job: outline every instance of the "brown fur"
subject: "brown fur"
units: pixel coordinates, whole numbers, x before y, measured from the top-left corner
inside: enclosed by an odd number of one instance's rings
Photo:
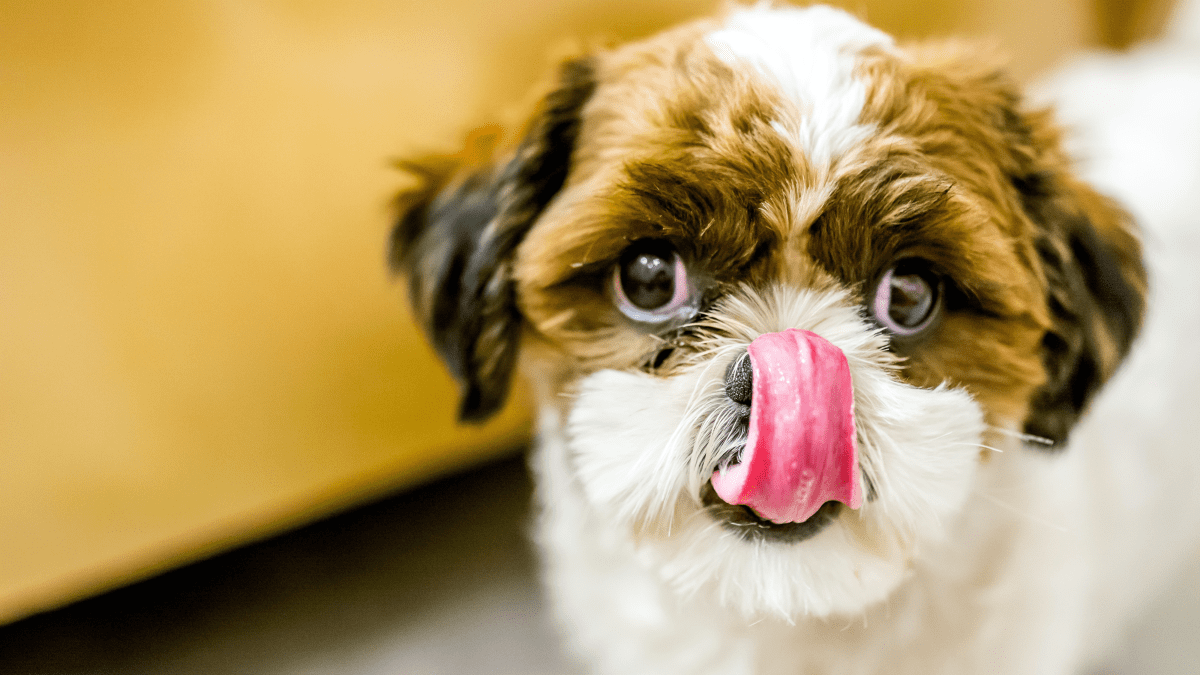
[[[955,223],[961,228],[969,219],[952,219],[940,228],[943,241],[960,243],[961,269],[950,271],[974,306],[967,316],[948,316],[938,336],[913,359],[908,375],[926,383],[946,378],[968,387],[999,419],[1026,419],[1027,430],[1060,443],[1095,392],[1117,367],[1140,326],[1146,282],[1134,226],[1121,209],[1074,179],[1049,112],[1024,110],[1016,86],[994,62],[965,45],[949,43],[912,49],[898,62],[875,58],[862,69],[877,82],[863,116],[881,127],[877,142],[888,145],[887,136],[898,136],[908,142],[892,143],[912,150],[926,161],[932,174],[948,177],[955,193],[986,219],[969,232],[951,232]],[[1073,238],[1096,242],[1096,250],[1089,260],[1080,260]],[[1049,413],[1046,405],[1066,387],[1070,402]],[[1069,283],[1066,278],[1090,277],[1094,282]]]
[[[686,262],[705,310],[737,284],[840,285],[864,302],[878,276],[900,258],[923,257],[948,281],[942,324],[918,344],[895,340],[904,379],[927,388],[945,382],[971,390],[995,424],[1024,423],[1031,432],[1061,442],[1095,390],[1112,374],[1140,325],[1145,278],[1134,228],[1119,209],[1073,179],[1048,114],[1024,109],[1015,87],[996,65],[959,45],[939,45],[865,56],[858,71],[869,92],[860,122],[877,128],[871,139],[828,168],[814,166],[770,125],[786,102],[754,74],[726,66],[700,38],[713,25],[700,22],[591,59],[595,86],[567,112],[577,115],[561,194],[503,205],[501,222],[516,223],[520,243],[498,265],[490,284],[512,289],[487,295],[482,310],[505,318],[509,300],[527,346],[558,365],[553,389],[597,368],[644,368],[670,374],[677,355],[693,347],[689,327],[674,325],[657,330],[628,321],[615,307],[610,286],[613,267],[630,242],[644,238],[669,239]],[[511,320],[484,320],[468,358],[485,379],[510,366],[515,339]],[[431,186],[406,203],[401,229],[419,229],[422,210],[462,183],[437,172]],[[517,158],[543,151],[545,123],[536,118]],[[433,295],[416,281],[413,298],[421,314],[430,315]],[[506,196],[497,167],[470,174]]]

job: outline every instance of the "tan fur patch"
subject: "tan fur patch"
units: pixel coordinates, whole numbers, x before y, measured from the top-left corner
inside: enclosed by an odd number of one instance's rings
[[[729,284],[768,280],[773,272],[769,254],[792,227],[793,194],[804,163],[771,125],[778,102],[773,92],[751,77],[720,62],[702,42],[664,46],[655,41],[633,54],[617,54],[600,72],[621,72],[627,79],[600,88],[586,111],[580,150],[569,187],[522,245],[516,270],[523,310],[536,336],[558,346],[583,369],[637,366],[670,339],[631,323],[614,308],[608,285],[613,265],[630,242],[640,239],[666,239],[673,242],[693,272],[693,280],[706,297],[717,298]],[[599,150],[586,144],[604,139]]]
[[[945,379],[967,385],[997,422],[1022,419],[1037,389],[1054,385],[1047,352],[1062,305],[1077,305],[1098,289],[1086,287],[1058,288],[1047,267],[1047,248],[1058,250],[1051,257],[1097,270],[1110,262],[1072,260],[1070,236],[1096,237],[1111,249],[1131,298],[1086,317],[1073,316],[1091,323],[1083,332],[1096,336],[1094,357],[1100,371],[1089,387],[1094,389],[1107,378],[1123,356],[1140,320],[1140,299],[1146,291],[1139,246],[1128,218],[1120,209],[1071,177],[1069,163],[1061,148],[1060,135],[1048,112],[1024,110],[1017,88],[994,59],[961,44],[943,43],[909,49],[901,60],[880,56],[866,60],[860,71],[874,83],[862,118],[878,126],[880,134],[871,142],[879,165],[899,174],[903,165],[917,165],[907,172],[945,181],[947,200],[964,206],[957,216],[945,217],[935,209],[917,221],[918,239],[905,239],[910,247],[927,241],[924,257],[939,263],[970,300],[970,310],[949,315],[936,336],[912,355],[906,374],[922,385]],[[1060,204],[1052,214],[1030,204],[1032,190],[1047,192],[1034,197]],[[1115,335],[1105,325],[1131,312],[1133,325]],[[1063,219],[1076,219],[1085,232],[1066,232]],[[1075,414],[1087,401],[1076,394]],[[942,251],[930,255],[929,242]]]
[[[864,142],[818,172],[780,130],[779,117],[802,114],[750,69],[733,68],[714,56],[702,38],[712,24],[699,22],[593,58],[598,86],[582,110],[577,144],[566,184],[520,245],[512,271],[527,344],[559,365],[563,382],[601,368],[652,368],[667,375],[678,361],[669,352],[690,347],[688,326],[645,326],[628,319],[615,308],[611,285],[614,266],[630,243],[642,239],[669,239],[682,256],[705,309],[738,283],[761,288],[776,282],[814,288],[841,285],[865,303],[881,273],[900,259],[922,258],[947,281],[946,311],[940,326],[917,344],[897,344],[906,381],[928,387],[944,383],[966,387],[984,407],[992,423],[1011,426],[1025,418],[1035,393],[1051,387],[1046,343],[1055,323],[1044,249],[1070,245],[1031,216],[1021,177],[1048,177],[1069,210],[1089,215],[1101,237],[1115,243],[1131,287],[1145,293],[1138,246],[1119,210],[1070,179],[1056,130],[1045,113],[1022,110],[1016,88],[996,65],[954,44],[864,54],[857,71],[868,92],[859,123],[875,130]],[[1122,357],[1131,332],[1114,336],[1101,316],[1093,317],[1098,367],[1105,379]]]

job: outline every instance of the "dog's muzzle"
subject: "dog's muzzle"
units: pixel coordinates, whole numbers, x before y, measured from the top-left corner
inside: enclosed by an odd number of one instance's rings
[[[813,332],[791,328],[783,332],[762,334],[749,345],[748,353],[733,363],[726,374],[726,395],[736,403],[749,406],[749,430],[745,447],[738,459],[715,470],[710,482],[717,495],[728,504],[747,506],[761,517],[776,523],[799,523],[808,520],[827,502],[842,502],[856,510],[863,502],[863,489],[858,470],[852,382],[847,357],[839,348]]]

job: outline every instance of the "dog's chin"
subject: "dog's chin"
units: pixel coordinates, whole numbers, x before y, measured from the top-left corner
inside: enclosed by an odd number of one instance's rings
[[[742,613],[750,621],[769,615],[792,623],[804,617],[854,616],[887,597],[904,581],[916,542],[903,534],[885,531],[865,513],[831,501],[807,520],[799,523],[774,524],[750,514],[751,522],[726,520],[725,508],[744,509],[740,506],[698,506],[682,499],[674,522],[666,533],[660,524],[636,537],[642,560],[681,594],[688,596],[709,592],[719,604]]]
[[[856,318],[849,317],[842,328],[826,327],[823,334],[847,354],[853,378],[861,476],[867,488],[867,498],[859,510],[831,501],[802,523],[771,523],[744,506],[724,503],[710,486],[714,457],[702,441],[704,423],[721,404],[723,365],[720,355],[667,378],[640,372],[601,370],[581,379],[566,425],[567,464],[597,519],[626,536],[638,550],[638,559],[683,595],[710,593],[720,604],[752,616],[773,615],[792,622],[803,616],[854,615],[891,594],[902,582],[919,546],[939,540],[970,492],[985,427],[980,407],[963,391],[949,388],[921,389],[899,381]],[[734,343],[754,336],[733,336]]]
[[[754,542],[768,542],[778,544],[795,544],[811,538],[834,523],[841,512],[844,505],[836,501],[828,501],[804,521],[778,523],[763,517],[746,505],[730,504],[722,500],[709,480],[701,489],[700,500],[708,516],[744,540]]]

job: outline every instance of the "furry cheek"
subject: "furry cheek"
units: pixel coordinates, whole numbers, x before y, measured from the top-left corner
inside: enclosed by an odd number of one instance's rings
[[[701,407],[696,404],[696,397],[710,398],[720,391],[718,378],[701,378],[702,371],[694,371],[666,379],[643,373],[602,370],[585,377],[579,386],[579,393],[568,419],[567,434],[575,471],[592,506],[621,524],[642,526],[669,516],[690,482],[688,474],[690,450]],[[703,382],[705,391],[698,392]]]

